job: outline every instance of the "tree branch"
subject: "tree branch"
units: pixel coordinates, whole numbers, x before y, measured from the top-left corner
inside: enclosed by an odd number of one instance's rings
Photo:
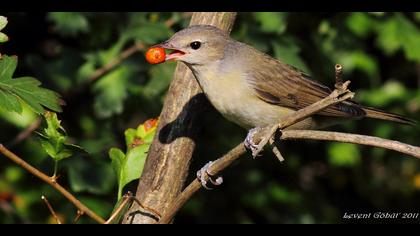
[[[420,147],[418,147],[397,141],[385,139],[382,138],[364,135],[346,133],[325,131],[305,130],[287,130],[282,132],[280,139],[284,140],[295,139],[302,139],[321,140],[343,142],[365,145],[376,147],[379,147],[387,149],[392,150],[412,156],[420,159]]]
[[[344,133],[324,131],[304,130],[282,130],[283,129],[300,121],[324,109],[329,106],[353,97],[354,93],[350,92],[347,87],[350,82],[348,81],[344,83],[336,83],[336,89],[327,97],[309,106],[295,112],[283,118],[278,124],[266,127],[255,134],[254,141],[259,142],[260,150],[256,153],[252,153],[256,156],[262,149],[266,143],[272,139],[273,135],[277,129],[281,130],[280,139],[304,139],[325,140],[345,142],[380,147],[400,152],[420,158],[420,148],[399,142],[370,136]],[[169,223],[175,215],[191,196],[203,186],[196,178],[173,202],[169,210],[163,216],[158,223],[162,224]],[[226,154],[212,163],[208,171],[210,176],[217,176],[223,170],[240,157],[246,150],[242,142]],[[282,161],[281,153],[275,155]],[[343,68],[339,67],[340,72]],[[207,181],[209,177],[205,176]],[[261,145],[264,140],[266,142]]]
[[[94,71],[94,73],[89,77],[88,81],[91,82],[96,80],[101,77],[108,72],[128,58],[133,55],[137,52],[139,52],[145,49],[145,45],[141,42],[138,42],[123,51],[109,62],[100,68]],[[163,23],[169,28],[173,26],[176,22],[174,18],[170,18]],[[181,17],[186,17],[190,15],[186,14],[185,14]]]
[[[259,142],[257,149],[253,153],[254,158],[262,151],[264,147],[278,129],[282,130],[294,124],[299,122],[331,105],[333,105],[343,101],[347,99],[351,99],[354,95],[354,93],[350,92],[347,88],[351,81],[347,81],[343,83],[336,89],[327,97],[313,104],[302,109],[296,111],[282,118],[280,122],[277,124],[263,128],[264,133],[259,132],[260,135],[255,135],[254,141]],[[263,133],[261,140],[258,140],[259,136],[260,138]]]
[[[154,210],[163,215],[176,197],[181,193],[185,180],[187,176],[190,163],[195,146],[195,138],[201,126],[199,116],[208,105],[202,92],[199,86],[191,72],[184,64],[178,63],[173,80],[167,93],[155,137],[149,150],[142,174],[137,188],[136,197],[142,205]],[[193,13],[190,25],[203,24],[213,25],[229,32],[232,28],[236,14],[224,12],[206,12],[204,13]],[[159,217],[154,214],[147,213],[140,205],[133,205],[125,216],[124,223],[156,223]]]
[[[18,165],[54,188],[58,191],[72,203],[81,211],[85,213],[93,219],[99,223],[104,223],[105,220],[87,207],[63,187],[51,178],[26,162],[1,144],[0,145],[0,152],[5,156],[14,162]]]

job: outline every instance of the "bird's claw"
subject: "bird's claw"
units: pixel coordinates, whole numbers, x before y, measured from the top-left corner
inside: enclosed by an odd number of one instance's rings
[[[210,160],[204,167],[197,171],[197,178],[204,188],[208,190],[212,190],[213,188],[208,187],[206,178],[208,177],[208,179],[213,185],[217,186],[222,184],[223,182],[223,178],[221,177],[219,177],[215,180],[214,180],[212,175],[209,173],[209,169],[211,166],[213,162],[211,161]]]
[[[247,149],[251,150],[252,153],[255,158],[255,154],[258,148],[258,144],[255,144],[253,140],[254,135],[262,129],[260,127],[256,127],[249,130],[249,131],[245,140],[244,139],[244,144]]]

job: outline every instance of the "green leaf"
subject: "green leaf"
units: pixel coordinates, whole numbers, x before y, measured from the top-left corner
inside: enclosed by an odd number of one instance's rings
[[[6,110],[20,113],[22,110],[20,105],[16,99],[17,97],[21,101],[26,103],[38,114],[42,114],[44,111],[44,106],[54,111],[61,112],[61,108],[59,104],[59,95],[51,90],[39,87],[42,83],[31,77],[24,77],[12,79],[12,77],[17,65],[17,58],[3,55],[0,59],[0,88],[2,99],[1,103]]]
[[[7,18],[3,16],[0,16],[0,30],[4,29],[8,22]]]
[[[137,137],[142,140],[142,143],[149,144],[151,144],[153,139],[156,132],[157,127],[158,123],[158,119],[150,119],[148,120],[147,120],[142,124],[138,126],[136,134]]]
[[[130,147],[131,149],[131,146],[135,139],[137,134],[137,130],[135,129],[130,128],[128,129],[124,132],[125,138],[127,149],[127,151]]]
[[[81,147],[67,142],[68,137],[64,129],[61,125],[61,121],[58,118],[56,113],[50,112],[46,112],[44,116],[45,120],[46,120],[47,126],[42,133],[38,133],[40,139],[41,145],[47,154],[56,161],[60,161],[61,160],[69,157],[77,153],[86,153],[86,151]]]
[[[110,148],[109,155],[112,161],[111,163],[114,170],[117,175],[118,181],[118,199],[120,199],[122,195],[122,191],[125,185],[134,180],[140,178],[144,165],[148,149],[149,149],[149,145],[140,145],[129,150],[126,156],[120,149],[114,148]]]
[[[0,89],[0,107],[1,107],[8,111],[12,111],[21,114],[22,112],[22,107],[19,100],[19,97],[12,93],[6,90],[4,90],[4,91]]]
[[[279,12],[256,12],[258,13],[254,13],[256,19],[261,25],[261,30],[265,32],[273,33],[277,33],[282,34],[280,33],[286,32],[285,31],[287,27],[287,20],[286,22],[287,13]]]
[[[6,26],[8,22],[6,17],[2,16],[0,16],[0,31]],[[1,32],[0,33],[0,43],[7,42],[9,39],[9,37],[5,34]]]
[[[13,74],[16,69],[17,65],[17,57],[15,56],[10,57],[5,55],[3,55],[0,59],[0,81],[4,81],[12,78]]]
[[[328,151],[329,157],[329,161],[332,165],[339,166],[347,167],[349,166],[353,166],[359,163],[360,162],[361,156],[357,145],[353,144],[343,143],[334,143],[329,146]]]
[[[140,178],[144,165],[148,150],[151,144],[157,128],[158,123],[158,119],[148,119],[136,129],[129,128],[125,132],[125,137],[127,149],[127,154],[124,154],[120,149],[116,148],[111,148],[109,151],[109,156],[112,162],[112,166],[117,176],[118,180],[118,199],[120,199],[122,195],[122,191],[125,185],[134,180]]]
[[[75,36],[80,33],[84,33],[88,31],[89,29],[89,23],[84,13],[76,12],[53,12],[48,14],[48,20],[51,21],[54,25],[54,29],[64,36]]]
[[[5,34],[1,32],[0,33],[0,43],[3,43],[9,41],[9,37]]]

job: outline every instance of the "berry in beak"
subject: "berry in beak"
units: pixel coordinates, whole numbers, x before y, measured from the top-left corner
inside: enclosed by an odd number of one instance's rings
[[[186,53],[178,49],[174,46],[172,45],[167,41],[160,44],[153,46],[154,47],[161,47],[165,49],[172,50],[169,54],[166,54],[165,61],[173,60],[177,60],[178,59],[184,55],[186,54]]]

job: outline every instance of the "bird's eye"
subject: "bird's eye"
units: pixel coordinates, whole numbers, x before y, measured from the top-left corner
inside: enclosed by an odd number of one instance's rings
[[[197,41],[195,41],[191,43],[190,46],[192,49],[196,50],[200,48],[201,46],[201,42]]]

